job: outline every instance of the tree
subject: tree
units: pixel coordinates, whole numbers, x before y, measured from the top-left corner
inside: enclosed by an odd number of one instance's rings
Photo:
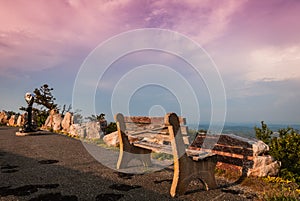
[[[82,123],[84,118],[83,117],[81,114],[81,110],[77,109],[76,109],[73,114],[73,120],[75,124],[81,124]]]
[[[261,140],[267,144],[269,144],[271,141],[272,135],[273,133],[264,122],[265,121],[261,121],[261,128],[257,127],[254,128],[256,133],[256,138]]]
[[[42,126],[45,122],[49,114],[49,111],[53,109],[58,109],[57,104],[55,104],[55,100],[56,100],[52,94],[53,88],[49,88],[49,86],[48,84],[44,84],[38,89],[37,87],[34,91],[35,97],[34,102],[41,108],[35,108],[33,109],[36,120],[37,126]]]
[[[88,121],[96,122],[97,120],[97,116],[96,115],[92,115],[84,118]]]
[[[53,91],[53,88],[48,88],[50,87],[46,84],[45,84],[38,89],[37,88],[34,90],[35,98],[35,103],[42,106],[41,110],[42,109],[45,109],[42,107],[44,107],[49,110],[56,109],[57,109],[57,104],[54,103],[55,99],[56,100],[52,94],[51,91]]]
[[[110,122],[108,126],[107,127],[106,132],[107,134],[117,131],[117,126],[115,122]]]
[[[105,115],[106,114],[102,113],[101,114],[96,116],[98,121],[103,120],[105,120]]]
[[[7,111],[7,114],[9,118],[13,115],[20,115],[20,114],[13,111]]]
[[[49,114],[49,111],[53,109],[57,109],[57,105],[54,101],[56,100],[52,94],[51,91],[53,91],[53,88],[49,88],[48,84],[44,84],[38,89],[37,87],[34,91],[35,96],[34,98],[34,102],[39,106],[41,106],[39,108],[35,108],[35,107],[32,109],[34,118],[36,121],[37,126],[42,126],[45,122]],[[26,107],[21,107],[20,110],[26,111]]]
[[[72,108],[70,103],[70,105],[69,105],[67,109],[66,108],[66,104],[64,104],[61,112],[61,115],[64,116],[66,112],[70,112]]]
[[[106,114],[102,113],[99,115],[92,115],[88,117],[85,118],[86,120],[91,121],[96,121],[94,122],[98,121],[105,120],[105,115]]]

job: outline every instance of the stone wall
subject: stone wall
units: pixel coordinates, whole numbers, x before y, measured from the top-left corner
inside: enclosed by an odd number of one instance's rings
[[[18,126],[20,127],[24,125],[25,121],[25,114],[17,115],[19,114],[9,116],[9,114],[5,111],[1,111],[0,114],[0,123],[1,125],[14,126]]]
[[[50,130],[59,131],[70,134],[71,135],[75,137],[90,139],[99,139],[101,136],[101,131],[99,122],[87,122],[79,124],[74,124],[73,117],[73,115],[69,112],[66,113],[63,118],[56,110],[51,110],[49,115],[46,120],[44,126],[43,124],[42,129]]]

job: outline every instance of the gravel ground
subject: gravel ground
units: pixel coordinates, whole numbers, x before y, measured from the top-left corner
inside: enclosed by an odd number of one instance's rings
[[[252,200],[256,196],[248,193],[238,186],[223,187],[229,183],[217,177],[217,182],[220,187],[218,189],[207,191],[202,190],[200,183],[195,181],[189,185],[189,191],[184,195],[172,199],[169,194],[172,178],[172,167],[166,168],[155,172],[151,171],[146,174],[135,174],[121,173],[106,166],[114,165],[117,158],[117,153],[112,153],[102,148],[91,145],[85,146],[81,141],[57,134],[40,135],[19,137],[14,135],[18,128],[0,127],[0,164],[1,168],[0,179],[0,200],[29,200],[33,201],[42,200],[88,200],[106,200],[111,201],[120,200],[202,200]],[[106,155],[105,160],[101,160],[101,155]]]

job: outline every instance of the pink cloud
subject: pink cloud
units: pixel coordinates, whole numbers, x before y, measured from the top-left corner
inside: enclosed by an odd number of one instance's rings
[[[227,30],[227,34],[237,41],[243,40],[247,46],[281,45],[283,46],[298,43],[300,42],[299,34],[300,30],[300,26],[298,26],[300,17],[300,2],[291,0],[292,1],[276,0],[274,1],[248,1],[244,6],[240,8],[239,12],[236,12],[232,19],[232,21],[230,25],[230,29]]]
[[[118,21],[119,16],[117,15],[118,9],[122,9],[121,5],[96,1],[78,2],[70,1],[72,4],[66,1],[40,1],[30,4],[25,1],[12,2],[10,1],[5,1],[0,8],[0,42],[1,62],[0,69],[7,69],[8,67],[19,68],[27,67],[33,70],[49,68],[58,64],[65,59],[72,59],[68,56],[76,55],[80,50],[87,53],[100,42],[113,35],[130,28],[123,25],[121,20]]]
[[[100,43],[113,36],[122,32],[137,28],[153,27],[170,29],[185,34],[206,47],[211,53],[218,52],[226,57],[231,55],[229,49],[236,50],[243,60],[257,46],[262,46],[267,43],[275,44],[279,43],[283,44],[299,42],[299,29],[296,25],[299,18],[299,3],[292,1],[285,3],[278,1],[269,2],[253,1],[212,1],[208,0],[202,1],[193,0],[181,1],[170,1],[166,0],[154,1],[139,1],[129,0],[99,1],[73,0],[63,1],[59,0],[47,1],[39,1],[32,3],[20,0],[18,1],[2,1],[0,9],[0,46],[1,60],[0,69],[17,68],[29,68],[33,70],[50,68],[64,62],[87,54]],[[234,66],[241,63],[237,62]]]
[[[236,11],[240,9],[246,1],[201,1],[201,2],[193,0],[183,1],[172,1],[162,0],[160,1],[156,1],[151,4],[151,10],[152,10],[147,19],[148,23],[148,26],[151,26],[170,29],[187,35],[187,36],[191,37],[201,44],[206,44],[221,36],[226,29],[230,21],[232,16]]]
[[[296,25],[300,18],[300,5],[299,1],[286,1],[277,0],[273,1],[248,1],[232,14],[226,29],[224,29],[222,35],[206,47],[213,57],[223,75],[227,77],[234,77],[234,79],[226,79],[227,85],[231,89],[238,85],[237,82],[243,83],[257,81],[280,80],[299,79],[300,71],[298,67],[300,63],[299,56],[300,40],[299,36],[300,32],[300,27]]]

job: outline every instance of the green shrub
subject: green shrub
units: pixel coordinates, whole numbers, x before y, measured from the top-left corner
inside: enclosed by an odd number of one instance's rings
[[[107,127],[106,133],[108,134],[113,132],[117,131],[117,126],[115,122],[110,122],[108,126]]]
[[[298,198],[297,197],[282,195],[278,195],[280,196],[266,196],[264,199],[267,201],[298,201]]]
[[[46,110],[35,110],[33,111],[34,115],[34,118],[36,122],[37,127],[41,127],[45,122],[49,114]]]
[[[279,129],[276,135],[268,128],[266,124],[262,120],[262,128],[255,127],[256,137],[264,142],[269,145],[270,149],[269,153],[277,160],[281,161],[281,165],[280,176],[284,178],[300,184],[300,134],[292,128],[289,127],[285,129]]]
[[[272,131],[268,128],[267,124],[263,123],[265,122],[263,120],[261,123],[261,128],[257,127],[255,127],[255,130],[257,139],[261,140],[267,144],[269,145],[270,142],[272,137],[273,131]]]
[[[273,137],[269,145],[270,147],[270,155],[271,155],[277,160],[281,161],[282,163],[282,167],[280,172],[280,176],[282,176],[285,178],[298,183],[300,184],[300,135],[292,128],[289,128],[285,129],[280,129],[279,132],[279,137]]]

